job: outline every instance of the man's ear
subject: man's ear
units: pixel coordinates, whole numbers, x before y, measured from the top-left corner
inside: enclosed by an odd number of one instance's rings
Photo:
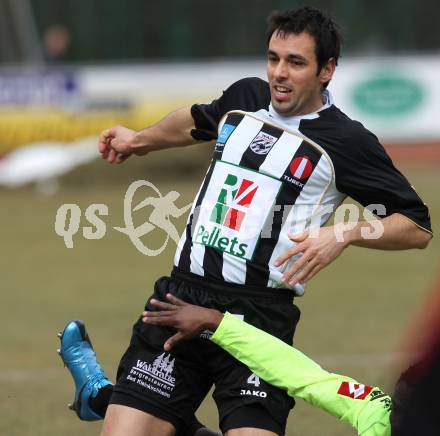
[[[322,84],[326,83],[330,81],[333,75],[336,68],[336,62],[334,58],[330,58],[327,62],[322,68],[319,74],[320,81]]]

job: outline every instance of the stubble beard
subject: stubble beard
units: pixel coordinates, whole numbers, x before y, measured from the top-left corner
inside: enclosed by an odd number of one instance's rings
[[[272,105],[275,111],[282,116],[295,116],[297,102],[295,101],[288,102],[287,104],[279,103],[276,100],[272,99]]]

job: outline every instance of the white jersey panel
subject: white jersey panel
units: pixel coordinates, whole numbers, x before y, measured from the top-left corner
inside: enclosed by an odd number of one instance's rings
[[[259,171],[272,175],[272,176],[281,178],[286,168],[286,164],[291,161],[302,142],[302,138],[301,137],[283,133],[270,152],[260,167]]]
[[[252,140],[260,130],[264,123],[257,119],[250,117],[245,117],[241,123],[235,128],[223,150],[222,159],[224,161],[237,164],[239,163],[244,152],[245,152]]]
[[[223,266],[222,271],[225,282],[236,283],[245,283],[246,277],[246,260],[231,256],[225,255],[223,258]]]
[[[271,257],[269,264],[270,273],[268,287],[277,287],[282,286],[281,278],[284,271],[290,267],[300,256],[296,256],[277,269],[274,265],[274,261],[288,249],[296,244],[288,238],[288,234],[298,234],[309,228],[311,223],[310,219],[315,212],[321,210],[321,206],[325,203],[328,203],[328,199],[333,199],[335,195],[334,178],[333,168],[331,162],[327,156],[323,154],[310,178],[304,186],[294,205],[290,205],[285,210],[285,215],[283,218],[283,226],[280,232],[280,236]],[[326,220],[330,216],[331,212],[325,214]]]

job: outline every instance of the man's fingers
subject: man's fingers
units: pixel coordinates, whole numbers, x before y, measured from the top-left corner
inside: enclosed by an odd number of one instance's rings
[[[110,149],[107,144],[104,144],[100,142],[98,146],[99,151],[102,159],[105,160],[107,159],[108,155],[108,153]]]
[[[167,311],[175,310],[176,309],[175,305],[169,303],[154,299],[151,299],[150,302],[151,305],[162,310]]]
[[[297,234],[293,234],[289,233],[288,235],[289,239],[290,239],[295,242],[303,242],[309,235],[309,231],[304,231],[304,232]]]
[[[304,251],[305,247],[303,244],[299,244],[289,249],[284,253],[276,259],[274,263],[276,267],[280,266],[283,264],[293,256],[294,256]]]
[[[300,283],[306,283],[310,281],[322,268],[322,267],[323,266],[318,264],[313,267],[311,271],[298,281],[302,282]]]
[[[107,161],[110,163],[114,163],[116,159],[117,153],[113,148],[109,148],[111,149],[108,151]]]
[[[172,349],[174,345],[178,343],[184,339],[184,336],[180,331],[178,332],[167,340],[164,344],[164,349],[167,353],[168,352]]]
[[[180,299],[169,293],[166,296],[167,300],[171,302],[173,305],[178,306],[183,306],[187,305],[187,303]]]
[[[290,281],[290,284],[293,285],[297,283],[306,283],[318,272],[322,269],[322,265],[319,263],[315,261],[311,261],[307,266]]]
[[[99,152],[101,153],[104,152],[107,147],[108,130],[105,130],[100,133],[98,143]]]
[[[173,314],[171,312],[167,311],[145,311],[143,312],[142,313],[142,317],[145,318],[164,318],[173,316]]]
[[[303,282],[305,277],[307,277],[309,273],[313,270],[318,263],[316,261],[312,260],[309,263],[304,266],[300,272],[299,272],[293,277],[292,278],[288,284],[293,285],[297,283],[301,283]]]
[[[110,163],[115,163],[113,162],[119,163],[123,162],[126,158],[118,155],[118,153],[113,149],[111,145],[111,141],[115,138],[117,132],[116,127],[112,127],[112,128],[104,130],[100,133],[98,144],[98,149],[101,155],[101,158],[108,161]]]
[[[131,155],[127,154],[118,153],[116,159],[116,163],[119,164],[120,164],[126,161],[130,156]]]
[[[145,324],[161,326],[168,326],[175,327],[177,323],[176,319],[175,319],[174,315],[169,315],[169,312],[144,312],[142,315],[142,320]]]
[[[102,131],[99,136],[98,148],[100,153],[105,153],[107,149],[108,151],[110,140],[114,137],[113,130],[111,129],[107,129],[103,131]]]
[[[294,275],[299,271],[304,268],[305,268],[310,259],[310,254],[304,254],[292,264],[288,270],[283,273],[282,280],[285,282],[289,282]]]

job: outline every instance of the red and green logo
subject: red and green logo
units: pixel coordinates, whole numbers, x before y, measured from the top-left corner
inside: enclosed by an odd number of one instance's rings
[[[219,194],[217,202],[212,211],[210,219],[211,221],[234,230],[239,231],[248,209],[252,202],[255,194],[259,188],[253,181],[243,178],[239,184],[238,177],[232,174],[228,174],[225,180],[224,185]]]

